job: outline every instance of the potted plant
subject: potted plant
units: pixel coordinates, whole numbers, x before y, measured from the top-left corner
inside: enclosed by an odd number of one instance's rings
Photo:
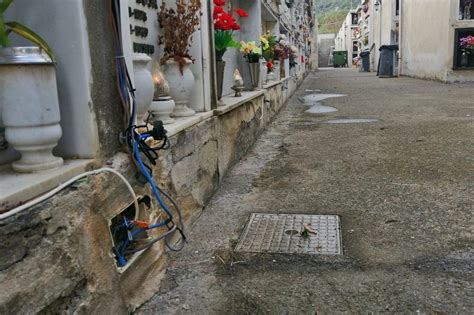
[[[469,35],[460,39],[461,57],[461,67],[468,67],[469,65],[469,57],[474,49],[474,36]]]
[[[260,59],[262,55],[262,49],[254,42],[256,41],[251,41],[247,42],[241,41],[240,45],[243,56],[247,61],[249,68],[252,89],[255,90],[259,87],[260,77]]]
[[[200,14],[201,4],[200,0],[177,0],[176,5],[176,9],[172,8],[167,8],[163,1],[158,16],[159,27],[163,30],[159,43],[164,45],[164,53],[160,61],[165,67],[164,73],[170,85],[170,96],[174,99],[176,106],[172,116],[179,117],[191,116],[196,112],[187,107],[194,84],[194,76],[189,66],[194,61],[189,52],[190,45],[192,42],[192,34],[199,28],[200,22]]]
[[[1,113],[0,117],[5,129],[5,138],[21,155],[20,159],[12,164],[13,169],[18,172],[33,172],[46,170],[61,166],[63,162],[62,158],[56,157],[51,153],[63,133],[59,124],[60,117],[55,68],[52,51],[44,40],[29,28],[17,22],[5,22],[3,15],[14,0],[2,0],[0,4],[0,97]],[[15,33],[37,45],[37,47],[10,47],[9,34]]]
[[[217,92],[218,100],[220,101],[222,97],[225,66],[225,61],[223,61],[223,56],[228,48],[240,48],[240,43],[234,40],[234,31],[240,30],[240,26],[232,14],[224,10],[224,7],[226,3],[224,0],[214,0],[213,21],[214,19],[214,37],[216,61],[217,85]],[[242,9],[239,8],[234,10],[235,14],[240,17],[248,17],[248,13]]]

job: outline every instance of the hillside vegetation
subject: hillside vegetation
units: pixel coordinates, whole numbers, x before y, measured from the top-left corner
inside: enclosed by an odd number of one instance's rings
[[[317,9],[318,18],[319,26],[318,34],[333,33],[337,33],[341,26],[347,14],[351,7],[351,0],[319,0],[316,5]],[[352,0],[354,8],[359,1],[357,0]]]

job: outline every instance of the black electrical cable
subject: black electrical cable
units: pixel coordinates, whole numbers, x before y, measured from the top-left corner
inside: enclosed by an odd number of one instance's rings
[[[158,151],[169,149],[171,145],[162,124],[154,125],[153,131],[149,131],[148,124],[151,115],[149,114],[144,126],[138,126],[134,124],[136,119],[136,101],[135,90],[123,55],[122,40],[120,0],[110,0],[114,33],[114,38],[116,50],[116,56],[118,78],[120,96],[125,109],[125,119],[129,121],[124,132],[126,137],[126,144],[133,150],[133,142],[138,146],[138,151],[146,157],[151,165],[155,165],[158,158]],[[169,227],[169,231],[166,232],[145,244],[131,250],[125,250],[124,255],[129,255],[145,249],[164,238],[166,247],[172,251],[180,251],[184,246],[186,239],[184,232],[184,226],[181,209],[172,197],[157,186],[158,191],[168,199],[176,209],[179,219],[179,227],[172,222],[173,226]],[[136,136],[142,134],[137,131],[138,128],[144,128],[147,134],[152,134],[153,138],[162,142],[159,147],[152,147],[146,143],[146,139],[137,139]],[[175,247],[170,244],[170,237],[177,229],[181,235],[181,242],[179,246]],[[142,162],[142,165],[148,172],[151,176],[153,169],[148,165]],[[137,162],[132,155],[131,159],[137,167]]]
[[[165,238],[165,243],[168,249],[172,251],[179,251],[183,249],[186,241],[184,223],[182,217],[182,212],[179,206],[173,198],[159,187],[157,187],[160,192],[161,193],[170,201],[175,208],[178,215],[179,221],[179,225],[178,229],[181,234],[181,242],[179,246],[175,248],[171,244],[170,246],[170,241],[167,236],[167,238]]]
[[[126,255],[130,255],[135,253],[146,249],[153,245],[155,243],[164,238],[165,238],[173,233],[174,233],[177,228],[175,224],[170,230],[162,234],[154,239],[139,247],[135,248],[131,250],[127,250],[123,253]]]

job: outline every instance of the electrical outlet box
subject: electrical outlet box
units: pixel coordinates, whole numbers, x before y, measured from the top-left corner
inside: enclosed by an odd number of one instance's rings
[[[126,250],[133,249],[133,243],[130,243],[130,234],[134,232],[137,227],[130,230],[126,223],[127,222],[141,219],[145,210],[151,207],[151,200],[149,196],[140,196],[138,199],[140,209],[136,210],[133,201],[126,207],[122,209],[113,217],[109,221],[109,229],[112,242],[112,254],[116,262],[117,270],[121,273],[125,271],[145,250],[141,251],[129,255],[125,254]],[[134,236],[134,239],[141,239],[145,240],[149,238],[147,231],[142,231]],[[122,255],[118,255],[118,253],[122,253]],[[118,257],[124,257],[121,259]]]

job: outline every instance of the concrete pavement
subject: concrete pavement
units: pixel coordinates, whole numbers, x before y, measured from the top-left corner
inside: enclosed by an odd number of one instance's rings
[[[343,69],[312,72],[295,95],[247,156],[235,166],[200,217],[189,230],[189,242],[182,252],[169,254],[169,267],[161,283],[161,291],[138,310],[138,314],[297,314],[371,313],[474,314],[474,222],[473,218],[474,172],[474,85],[457,84],[451,85],[408,78],[378,79],[372,74]],[[322,214],[335,214],[341,217],[344,255],[336,257],[234,253],[233,249],[251,212]],[[348,96],[327,99],[321,102],[339,111],[322,115],[305,113],[309,109],[296,98],[315,93],[314,89],[321,89],[320,93],[336,93]],[[371,123],[328,124],[329,120],[348,118],[377,119]]]

